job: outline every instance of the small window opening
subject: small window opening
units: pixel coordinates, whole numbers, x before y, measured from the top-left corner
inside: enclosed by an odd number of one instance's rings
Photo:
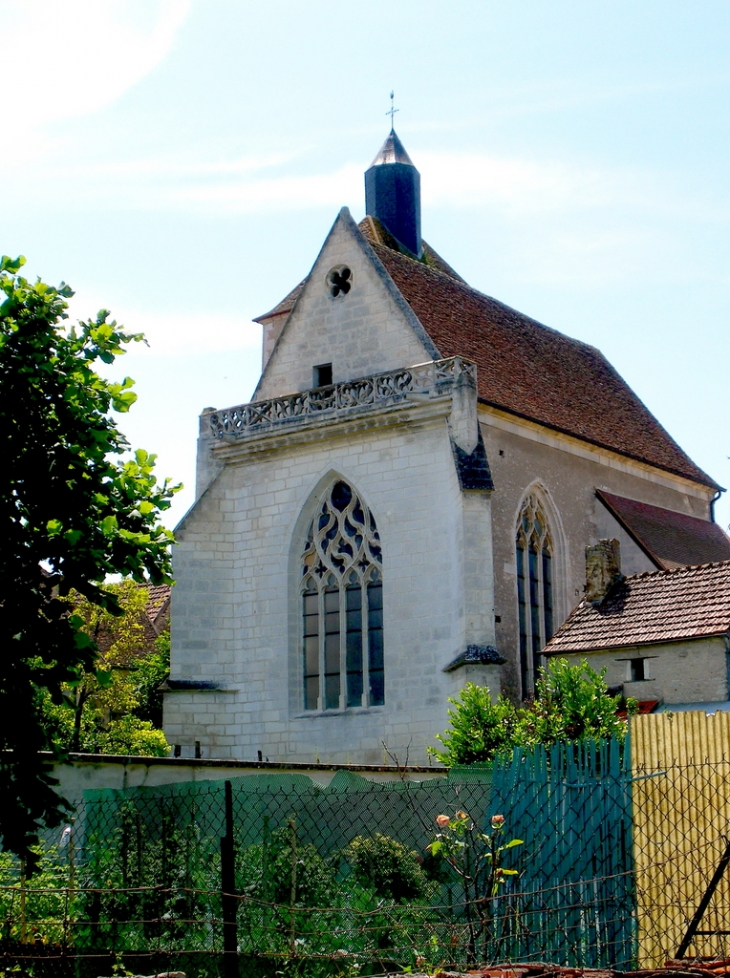
[[[324,364],[313,366],[313,387],[317,388],[332,385],[333,379],[332,363],[328,363]]]
[[[644,658],[630,659],[630,671],[631,681],[642,681],[646,680],[645,662]]]

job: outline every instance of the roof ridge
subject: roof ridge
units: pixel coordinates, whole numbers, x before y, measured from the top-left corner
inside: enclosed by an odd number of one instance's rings
[[[652,571],[645,571],[637,574],[624,576],[621,581],[634,580],[662,576],[679,575],[683,574],[688,575],[701,569],[726,566],[730,570],[730,559],[719,561],[711,561],[699,564],[684,565],[671,568],[662,568]]]

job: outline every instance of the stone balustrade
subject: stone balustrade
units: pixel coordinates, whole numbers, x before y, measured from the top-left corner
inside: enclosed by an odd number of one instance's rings
[[[252,402],[210,413],[209,422],[214,438],[258,432],[273,425],[284,425],[295,421],[352,411],[370,406],[385,407],[413,400],[430,399],[445,394],[463,379],[475,386],[476,380],[476,367],[474,363],[461,357],[453,357],[429,362],[372,376],[319,388],[315,388],[266,400]]]

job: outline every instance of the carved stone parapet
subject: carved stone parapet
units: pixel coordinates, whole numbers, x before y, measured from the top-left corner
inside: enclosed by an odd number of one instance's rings
[[[452,357],[325,387],[311,389],[262,401],[252,402],[207,414],[212,437],[225,440],[244,438],[274,427],[282,427],[328,416],[341,417],[369,406],[380,408],[435,399],[454,393],[456,387],[476,386],[476,364],[459,357]]]

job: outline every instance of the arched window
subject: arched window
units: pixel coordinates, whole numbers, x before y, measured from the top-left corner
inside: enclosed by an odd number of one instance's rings
[[[382,605],[382,552],[375,520],[364,503],[347,483],[339,480],[329,488],[310,526],[301,562],[304,709],[312,711],[374,706],[384,704],[384,671]]]
[[[536,675],[539,667],[539,652],[553,634],[553,543],[545,514],[537,496],[531,492],[523,502],[516,533],[516,546],[520,662],[523,697],[534,693]]]

